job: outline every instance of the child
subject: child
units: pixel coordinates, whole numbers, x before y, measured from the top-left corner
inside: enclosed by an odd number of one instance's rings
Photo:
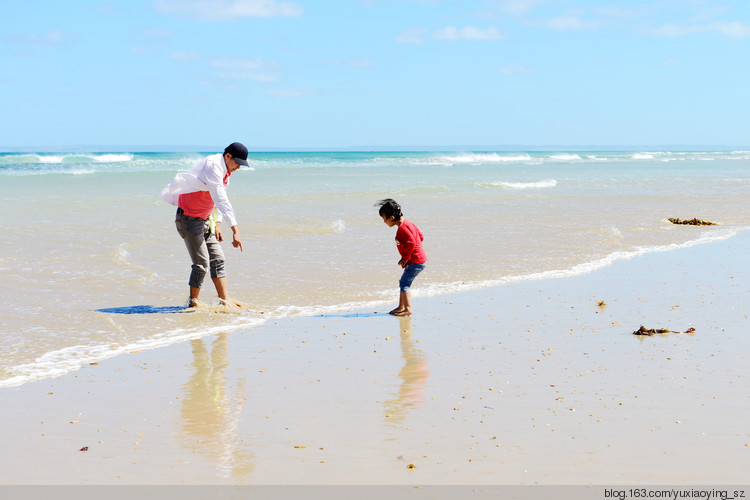
[[[422,246],[423,235],[416,225],[402,218],[401,206],[394,199],[386,199],[376,202],[376,206],[380,206],[379,213],[383,220],[389,227],[398,226],[395,239],[401,258],[398,264],[405,269],[399,282],[400,291],[399,306],[388,313],[397,316],[408,316],[412,315],[410,286],[417,275],[425,268],[426,256]]]

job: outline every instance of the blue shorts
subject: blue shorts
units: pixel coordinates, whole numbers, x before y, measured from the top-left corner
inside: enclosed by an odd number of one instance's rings
[[[412,283],[416,277],[420,272],[424,270],[426,264],[422,264],[410,263],[412,264],[407,264],[399,281],[400,292],[403,292],[409,289]]]

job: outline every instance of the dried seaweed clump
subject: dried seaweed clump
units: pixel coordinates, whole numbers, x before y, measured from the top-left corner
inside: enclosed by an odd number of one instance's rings
[[[637,330],[632,333],[636,335],[652,336],[656,334],[681,333],[694,333],[695,329],[691,327],[686,330],[687,331],[681,332],[677,331],[673,331],[666,329],[646,329],[643,325]]]
[[[674,224],[686,225],[703,226],[718,225],[715,223],[694,218],[690,220],[682,220],[678,218],[668,218],[669,221]]]

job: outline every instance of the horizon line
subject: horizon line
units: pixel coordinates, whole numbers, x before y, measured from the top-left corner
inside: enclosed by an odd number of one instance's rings
[[[609,144],[553,145],[490,145],[468,144],[466,145],[363,145],[341,146],[278,146],[270,147],[256,146],[248,147],[248,151],[256,153],[273,152],[437,152],[449,151],[453,152],[462,151],[471,152],[476,151],[489,152],[582,151],[664,151],[750,150],[750,146],[742,145],[726,145],[635,144],[621,145]],[[205,145],[196,146],[160,144],[162,145],[89,145],[45,146],[0,146],[0,153],[135,153],[194,152],[221,151],[225,148]]]

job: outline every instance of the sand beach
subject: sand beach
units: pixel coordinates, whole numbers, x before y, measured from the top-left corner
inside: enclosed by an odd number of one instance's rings
[[[749,385],[750,322],[748,305],[750,232],[722,241],[622,260],[597,271],[574,277],[523,282],[454,294],[415,298],[415,315],[398,319],[370,309],[276,319],[247,331],[239,330],[118,356],[61,376],[0,390],[0,407],[5,420],[0,432],[4,450],[0,478],[3,485],[206,485],[703,485],[746,484],[750,468]],[[641,326],[685,332],[643,336],[632,335]]]

